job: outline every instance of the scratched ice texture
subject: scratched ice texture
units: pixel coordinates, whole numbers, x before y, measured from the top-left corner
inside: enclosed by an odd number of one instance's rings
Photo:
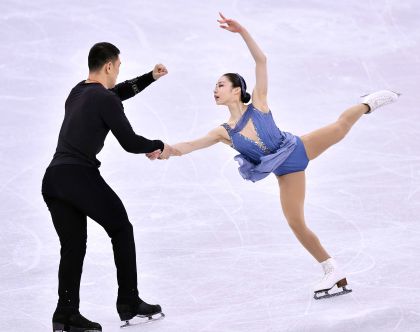
[[[353,294],[316,302],[312,297],[312,286],[321,276],[320,266],[298,243],[281,212],[278,183],[273,175],[255,184],[241,180],[234,157],[235,151],[222,143],[180,158],[151,162],[142,155],[127,154],[110,133],[98,158],[102,161],[101,174],[123,200],[135,230],[141,298],[151,303],[160,303],[167,316],[164,320],[132,328],[132,331],[186,332],[345,331],[420,331],[420,115],[419,111],[420,59],[420,2],[415,0],[281,1],[102,1],[2,0],[0,4],[0,155],[0,331],[49,331],[57,299],[57,274],[59,258],[59,242],[40,192],[41,178],[53,154],[64,113],[64,102],[72,87],[87,76],[87,52],[96,41],[112,41],[121,51],[120,82],[147,72],[157,63],[166,64],[169,74],[123,105],[136,133],[171,143],[197,138],[228,119],[228,109],[214,105],[213,88],[219,76],[226,72],[241,72],[251,89],[255,82],[253,61],[241,37],[218,28],[218,10],[246,25],[269,59],[269,105],[280,128],[301,135],[334,121],[343,110],[359,101],[359,96],[384,87],[403,93],[399,102],[363,117],[344,140],[311,163],[307,171],[306,222],[345,271]],[[104,230],[90,219],[88,223],[88,244],[81,289],[81,313],[102,324],[104,331],[120,331],[120,322],[115,309],[116,277],[110,240]]]

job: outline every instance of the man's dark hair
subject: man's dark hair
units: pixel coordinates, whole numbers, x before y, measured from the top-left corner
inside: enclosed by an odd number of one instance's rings
[[[118,48],[112,44],[107,42],[101,42],[97,43],[90,49],[88,57],[88,63],[89,71],[96,71],[102,68],[103,65],[110,61],[114,62],[117,59],[120,52]]]

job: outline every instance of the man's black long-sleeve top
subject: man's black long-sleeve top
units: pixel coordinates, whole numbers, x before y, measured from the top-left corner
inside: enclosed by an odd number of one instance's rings
[[[154,80],[151,72],[131,80],[123,82],[108,90],[101,83],[90,83],[80,82],[72,89],[65,103],[65,115],[58,139],[57,148],[52,161],[49,166],[50,167],[62,164],[73,164],[99,167],[101,163],[96,157],[103,147],[106,136],[110,130],[125,150],[132,153],[147,153],[159,149],[163,150],[164,144],[159,140],[150,140],[135,134],[124,112],[122,101],[135,95],[151,84]]]

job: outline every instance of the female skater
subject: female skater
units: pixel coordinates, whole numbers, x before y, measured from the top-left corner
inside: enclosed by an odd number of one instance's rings
[[[306,225],[304,215],[305,179],[305,170],[309,161],[314,159],[331,146],[343,139],[357,120],[363,115],[371,112],[379,107],[396,101],[399,94],[384,90],[365,96],[361,103],[348,109],[333,123],[300,137],[279,130],[274,122],[267,101],[267,74],[266,57],[246,29],[237,22],[220,14],[220,27],[234,33],[239,33],[245,42],[256,64],[256,84],[252,93],[252,101],[248,106],[251,96],[246,91],[246,83],[240,74],[229,73],[220,77],[214,90],[214,97],[217,105],[224,105],[228,107],[231,116],[227,122],[211,131],[205,136],[196,140],[172,145],[178,152],[171,155],[183,155],[199,149],[205,148],[219,142],[228,144],[240,153],[235,158],[240,164],[239,171],[243,178],[254,182],[266,177],[272,172],[276,175],[279,184],[281,205],[288,224],[299,241],[321,265],[324,272],[323,278],[314,286],[314,298],[318,299],[345,294],[352,291],[344,286],[348,285],[345,276],[338,267],[336,262],[323,247],[317,237]],[[159,155],[159,150],[146,155],[151,159],[156,159]],[[327,292],[335,286],[339,288],[337,292]]]

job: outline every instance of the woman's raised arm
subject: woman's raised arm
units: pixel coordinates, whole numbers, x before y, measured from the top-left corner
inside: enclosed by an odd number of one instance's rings
[[[235,33],[239,33],[245,42],[251,54],[254,59],[256,66],[256,84],[253,91],[252,96],[253,104],[258,108],[266,109],[268,112],[267,99],[268,82],[267,67],[267,58],[258,45],[246,29],[242,26],[236,21],[231,19],[227,19],[222,13],[219,13],[222,18],[217,21],[220,23],[220,27],[224,29]]]

